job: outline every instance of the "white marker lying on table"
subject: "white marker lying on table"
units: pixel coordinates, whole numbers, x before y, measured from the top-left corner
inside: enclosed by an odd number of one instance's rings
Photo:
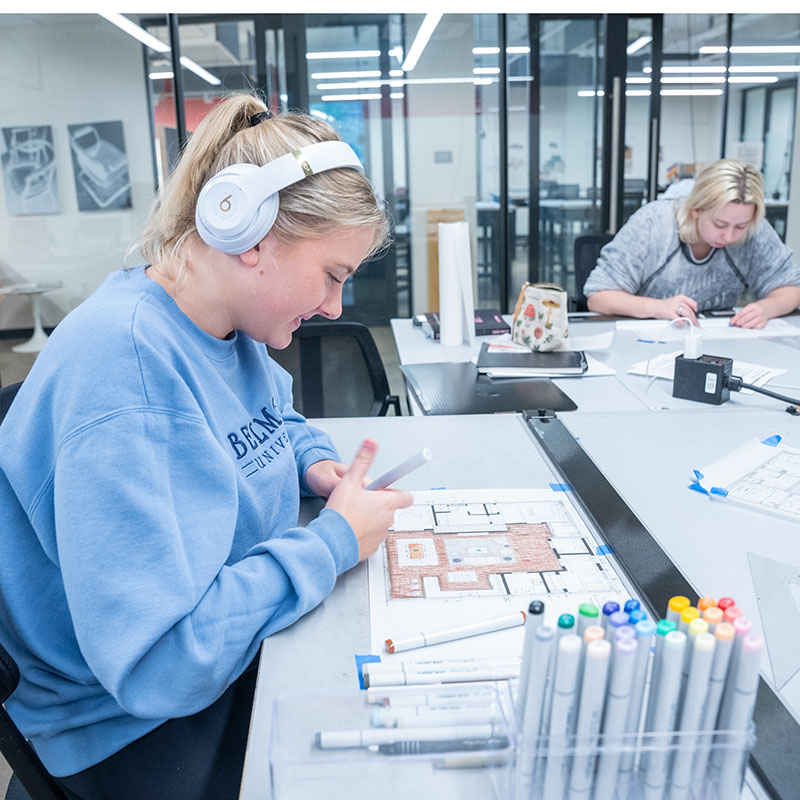
[[[368,490],[375,490],[387,488],[390,485],[419,467],[430,461],[432,456],[430,448],[424,447],[420,451],[392,469],[370,482],[365,488]]]
[[[446,630],[434,632],[420,632],[401,639],[385,639],[386,650],[391,653],[397,652],[465,638],[472,636],[504,629],[524,624],[526,617],[525,612],[519,611],[504,616],[473,623]]]

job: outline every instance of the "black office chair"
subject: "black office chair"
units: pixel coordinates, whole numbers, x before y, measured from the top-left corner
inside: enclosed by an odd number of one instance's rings
[[[588,310],[586,297],[583,292],[584,283],[595,265],[602,247],[614,238],[610,233],[591,233],[578,236],[574,242],[574,261],[576,290],[574,311],[584,312]]]
[[[72,796],[61,789],[50,775],[31,746],[13,722],[4,707],[0,705],[0,752],[14,772],[5,795],[5,800],[71,800]],[[19,684],[19,671],[17,665],[1,644],[0,646],[0,704],[4,704]],[[0,423],[1,425],[22,384],[20,382],[0,388]]]
[[[284,350],[268,349],[270,356],[293,376],[294,407],[305,416],[313,418],[327,417],[383,416],[392,405],[397,415],[401,414],[399,397],[391,394],[383,363],[370,331],[365,325],[355,322],[311,321],[303,323],[293,336],[292,343]]]
[[[13,774],[5,796],[5,800],[72,800],[75,796],[62,789],[48,772],[31,746],[8,715],[4,707],[0,706],[0,751],[12,770]],[[17,687],[19,680],[19,672],[16,664],[4,648],[0,645],[0,702],[4,703]]]

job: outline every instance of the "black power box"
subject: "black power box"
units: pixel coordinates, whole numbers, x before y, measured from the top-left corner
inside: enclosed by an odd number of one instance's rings
[[[728,400],[730,395],[728,384],[732,374],[733,359],[709,355],[704,355],[694,359],[678,355],[675,360],[673,387],[673,396],[700,402],[719,405]]]

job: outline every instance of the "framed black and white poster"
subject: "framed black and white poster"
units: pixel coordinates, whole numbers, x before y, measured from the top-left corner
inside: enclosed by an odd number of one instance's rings
[[[37,214],[54,214],[60,212],[57,185],[56,165],[51,125],[35,126],[18,126],[2,128],[2,151],[0,155],[8,214],[13,216]]]
[[[69,125],[68,130],[79,211],[88,211],[131,208],[130,178],[121,120]]]

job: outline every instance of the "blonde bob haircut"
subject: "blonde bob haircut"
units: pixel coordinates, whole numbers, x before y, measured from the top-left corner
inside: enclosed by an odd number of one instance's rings
[[[763,177],[757,169],[740,161],[729,159],[720,159],[707,166],[699,175],[690,193],[683,201],[678,203],[675,210],[681,241],[691,244],[697,242],[699,238],[696,219],[691,214],[692,210],[705,211],[718,211],[731,202],[752,205],[756,208],[752,220],[741,242],[749,239],[755,232],[765,215],[765,206],[763,190]]]
[[[251,94],[233,94],[220,101],[200,123],[190,139],[177,165],[161,188],[145,225],[130,249],[137,248],[148,262],[158,264],[176,280],[182,276],[188,264],[187,244],[201,241],[195,226],[195,209],[197,198],[204,184],[220,170],[237,163],[264,164],[302,146],[317,142],[341,139],[332,126],[321,120],[303,113],[285,112],[251,125],[251,117],[268,110],[261,100]],[[388,219],[368,180],[354,169],[342,168],[315,174],[281,190],[278,215],[271,230],[284,243],[305,239],[322,239],[341,226],[374,231],[367,257],[372,256],[387,244],[389,232]]]

